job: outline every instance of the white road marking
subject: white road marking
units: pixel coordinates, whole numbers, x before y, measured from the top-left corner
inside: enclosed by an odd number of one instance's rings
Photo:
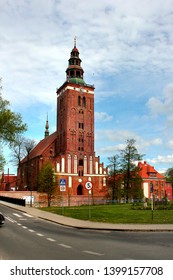
[[[23,226],[22,227],[23,229],[27,229],[29,227]]]
[[[54,242],[57,240],[50,238],[45,238],[49,241]]]
[[[18,216],[16,217],[22,218],[22,216],[16,213],[13,213],[13,215]]]
[[[34,217],[32,215],[25,213],[22,214],[28,217]]]
[[[104,254],[99,253],[91,251],[85,250],[86,251],[82,251],[85,253],[99,256],[103,256]]]
[[[35,230],[29,229],[30,232],[35,232]]]
[[[5,216],[5,220],[6,219],[11,222],[14,223],[16,223],[16,221],[9,217]]]
[[[69,248],[68,249],[73,247],[65,244],[59,244],[57,245],[61,246],[65,248]]]
[[[35,233],[39,236],[44,236],[44,235],[40,233]]]

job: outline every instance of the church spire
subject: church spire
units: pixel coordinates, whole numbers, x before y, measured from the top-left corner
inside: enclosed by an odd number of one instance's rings
[[[47,118],[45,128],[45,139],[48,135],[49,137],[49,126],[48,119],[48,115],[47,113]]]
[[[76,36],[74,36],[74,48],[76,48]]]
[[[79,52],[76,46],[76,35],[74,38],[74,46],[71,52],[70,58],[68,62],[68,68],[66,70],[67,77],[67,81],[73,83],[80,84],[84,85],[85,83],[83,79],[83,74],[84,72],[82,67],[81,66],[81,60],[79,56]]]

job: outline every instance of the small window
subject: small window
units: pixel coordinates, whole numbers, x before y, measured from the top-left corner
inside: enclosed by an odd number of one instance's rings
[[[83,159],[79,159],[79,166],[83,166]]]
[[[78,106],[81,106],[81,98],[82,97],[78,96]]]
[[[84,129],[84,123],[79,123],[79,128]]]
[[[83,97],[82,106],[85,107],[86,107],[86,99],[87,98]]]

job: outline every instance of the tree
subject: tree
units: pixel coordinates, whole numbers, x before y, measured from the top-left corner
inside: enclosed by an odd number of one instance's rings
[[[109,167],[109,174],[110,176],[108,181],[109,183],[109,185],[112,191],[111,193],[112,195],[112,201],[114,201],[114,199],[119,200],[121,197],[121,182],[122,176],[120,175],[119,160],[119,155],[115,155],[113,156],[108,158],[109,162],[108,169]]]
[[[2,93],[1,78],[0,79],[0,144],[5,143],[6,143],[10,145],[14,142],[17,136],[25,131],[26,131],[26,123],[25,125],[22,121],[21,115],[17,113],[11,111],[9,107],[10,105],[9,101],[3,99],[2,97]],[[0,146],[1,150],[0,163],[2,169],[5,164],[5,162],[4,158],[2,154],[2,149]]]
[[[0,148],[0,171],[1,173],[6,162],[5,163],[5,159],[2,152],[1,147]]]
[[[30,180],[29,181],[31,170],[31,166],[29,165],[30,155],[30,154],[32,150],[35,146],[36,145],[35,140],[29,139],[26,138],[20,135],[16,138],[16,139],[11,145],[11,162],[12,162],[17,166],[18,170],[18,177],[20,177],[20,181],[19,185],[21,186],[22,182],[22,175],[20,171],[21,160],[25,158],[26,158],[26,184],[31,190],[31,186],[29,182]]]
[[[25,147],[25,138],[22,136],[20,134],[12,144],[11,147],[11,162],[12,162],[18,167],[20,167],[21,160],[27,155]]]
[[[0,91],[0,141],[6,142],[9,143],[13,143],[15,140],[17,135],[22,133],[22,132],[26,131],[26,124],[23,123],[21,115],[18,113],[12,112],[9,108],[10,104],[9,101],[3,99]]]
[[[172,168],[168,168],[165,174],[167,178],[172,179],[173,179],[173,166]]]
[[[173,186],[173,166],[172,168],[168,168],[166,172],[165,171],[166,181],[172,182],[172,188]]]
[[[127,203],[129,200],[129,198],[131,198],[133,194],[134,190],[132,191],[132,187],[135,188],[137,181],[139,182],[139,175],[138,173],[139,169],[135,164],[136,161],[142,160],[143,155],[139,154],[137,149],[135,146],[135,142],[137,142],[133,139],[127,139],[126,141],[126,145],[125,149],[120,151],[120,160],[121,170],[123,175],[124,181],[124,193]],[[138,184],[137,184],[138,186],[140,185]]]
[[[53,169],[52,164],[50,162],[46,162],[41,169],[38,175],[38,191],[41,192],[45,192],[47,194],[48,206],[49,208],[51,203],[51,198],[56,189],[56,187],[57,183],[56,183]]]

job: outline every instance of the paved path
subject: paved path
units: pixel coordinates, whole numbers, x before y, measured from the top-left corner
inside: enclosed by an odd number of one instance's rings
[[[126,231],[173,231],[173,224],[118,224],[104,223],[88,221],[84,220],[80,220],[59,215],[44,211],[41,210],[33,207],[24,207],[9,203],[0,200],[0,204],[7,206],[12,208],[29,214],[39,218],[43,219],[63,225],[78,228],[90,229],[105,230]]]

